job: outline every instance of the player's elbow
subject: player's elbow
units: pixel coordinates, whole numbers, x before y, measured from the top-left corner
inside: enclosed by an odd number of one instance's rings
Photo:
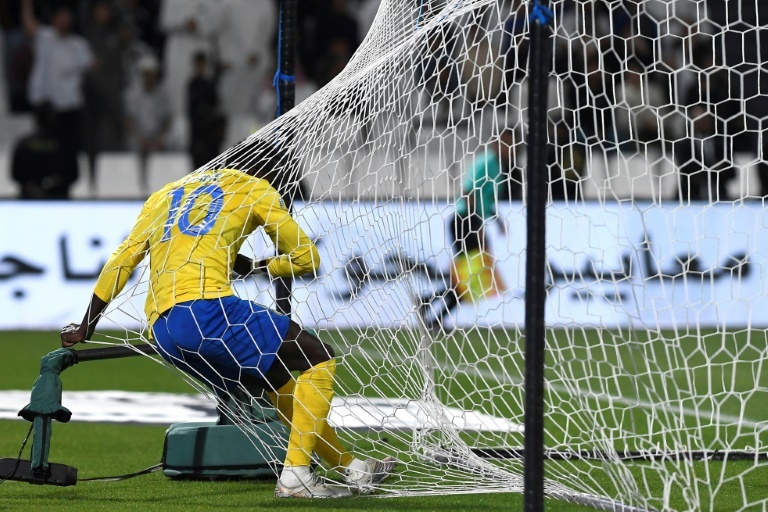
[[[316,272],[319,268],[320,264],[320,258],[319,253],[315,245],[313,243],[307,254],[307,257],[302,266],[303,273],[312,273]]]
[[[293,271],[295,275],[301,275],[313,273],[320,267],[320,258],[319,253],[315,245],[313,244],[307,248],[300,257],[294,259]]]

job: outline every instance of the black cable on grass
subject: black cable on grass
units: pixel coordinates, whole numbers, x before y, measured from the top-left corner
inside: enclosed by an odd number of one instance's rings
[[[0,485],[9,479],[17,472],[21,462],[22,458],[23,451],[28,441],[33,430],[33,425],[31,424],[28,432],[27,433],[25,438],[22,443],[14,469],[6,475],[0,480]]]
[[[140,471],[123,475],[114,476],[98,477],[84,479],[80,479],[79,482],[92,481],[101,481],[106,482],[115,481],[119,481],[154,472],[160,470],[164,468],[164,465],[161,461],[161,463],[154,465]]]

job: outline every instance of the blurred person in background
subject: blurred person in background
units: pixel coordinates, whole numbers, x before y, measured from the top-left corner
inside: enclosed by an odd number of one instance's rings
[[[0,115],[4,115],[8,110],[8,98],[5,75],[6,66],[5,51],[5,35],[2,27],[0,24]]]
[[[139,68],[139,63],[147,56],[154,57],[155,53],[150,46],[138,38],[138,31],[135,26],[124,20],[118,29],[120,44],[123,48],[122,55],[122,62],[125,78],[124,90],[131,88],[134,84],[142,82],[142,74]]]
[[[82,112],[84,101],[82,87],[85,74],[94,65],[94,57],[86,40],[73,32],[73,14],[69,9],[61,7],[55,10],[51,20],[51,26],[40,24],[34,14],[32,0],[23,0],[22,9],[22,21],[25,31],[34,40],[34,63],[29,82],[28,94],[30,103],[35,109],[49,103],[56,115],[56,134],[63,151],[70,152],[76,161],[82,146]]]
[[[360,42],[358,21],[349,12],[346,0],[330,0],[316,6],[314,16],[307,18],[310,25],[304,33],[307,34],[303,58],[306,70],[309,76],[321,87],[326,84],[345,67]]]
[[[126,81],[123,55],[127,48],[121,36],[120,27],[110,3],[104,0],[100,0],[91,5],[89,21],[86,26],[84,33],[96,58],[94,67],[87,75],[84,83],[85,99],[84,121],[85,129],[84,142],[89,164],[89,174],[91,189],[95,190],[96,176],[96,160],[98,153],[105,151],[122,151],[125,143],[124,104],[123,99]]]
[[[241,140],[252,132],[258,100],[264,89],[269,70],[274,73],[272,43],[277,25],[278,16],[275,2],[269,1],[233,0],[223,0],[220,9],[220,19],[221,25],[217,32],[217,44],[220,76],[219,83],[222,109],[228,120],[228,144]],[[269,111],[269,118],[262,120],[268,122],[274,113],[274,106]]]
[[[187,136],[184,113],[187,106],[187,86],[193,73],[193,56],[201,51],[208,55],[213,55],[216,32],[220,24],[220,5],[216,0],[165,0],[160,11],[160,26],[166,35],[164,61],[164,82],[170,98],[174,125],[172,132],[173,141],[184,146],[187,141]]]
[[[586,163],[585,149],[583,145],[574,141],[568,124],[561,118],[549,120],[548,127],[550,144],[548,146],[548,158],[547,162],[550,178],[550,196],[552,201],[578,201],[584,198],[582,182],[582,177]]]
[[[616,139],[614,121],[614,112],[616,88],[613,83],[613,74],[606,71],[604,64],[600,58],[600,50],[596,42],[592,41],[586,46],[575,45],[573,54],[571,78],[567,93],[567,104],[575,106],[574,110],[575,116],[574,125],[577,129],[578,140],[589,145],[600,146],[606,150],[615,148]]]
[[[133,85],[127,92],[125,102],[126,118],[128,132],[132,140],[132,146],[139,156],[140,186],[143,193],[149,194],[148,173],[148,160],[151,153],[162,151],[165,147],[165,142],[172,120],[172,113],[169,94],[161,85],[159,79],[159,66],[157,60],[152,56],[146,56],[137,64],[142,76],[141,82]]]
[[[326,49],[315,61],[315,78],[319,87],[326,85],[344,69],[352,56],[354,50],[349,46],[349,42],[344,38],[339,37],[331,40]]]
[[[208,75],[208,59],[205,53],[199,52],[193,57],[194,73],[188,85],[187,92],[187,112],[190,129],[190,135],[189,152],[195,169],[200,168],[218,155],[220,151],[227,123],[220,109],[216,80]]]
[[[154,55],[162,55],[164,44],[164,36],[160,29],[159,22],[160,9],[165,0],[114,0],[114,8],[116,9],[117,15],[123,26],[131,27],[134,39],[146,45]]]
[[[621,82],[616,92],[616,104],[614,111],[617,140],[620,150],[633,154],[638,151],[638,144],[644,146],[651,144],[661,146],[660,129],[661,120],[657,112],[667,101],[663,92],[657,84],[651,81],[641,64],[635,60],[631,60],[622,75]]]
[[[78,179],[78,168],[76,156],[65,147],[56,133],[56,115],[51,105],[46,103],[38,105],[35,111],[36,128],[34,133],[24,137],[17,142],[13,150],[11,166],[11,178],[20,185],[20,199],[68,199],[71,185]]]
[[[721,87],[729,101],[721,103],[715,112],[719,121],[725,121],[724,133],[732,139],[733,151],[741,154],[757,164],[756,170],[762,189],[749,195],[768,197],[768,81],[766,77],[766,49],[768,45],[768,6],[765,1],[750,1],[744,0],[727,2],[707,0],[707,15],[716,28],[714,46],[716,52],[714,62],[725,69],[721,83],[710,87]]]
[[[457,106],[460,110],[459,118],[463,120],[471,117],[473,112],[490,104],[498,98],[502,85],[502,74],[499,70],[504,69],[507,56],[499,51],[498,43],[488,38],[483,26],[479,24],[482,18],[478,17],[467,29],[463,31],[459,40],[459,54],[463,56],[464,60],[459,68],[459,74],[461,83],[460,88],[463,94],[458,94],[463,101]]]
[[[437,123],[446,124],[450,117],[454,94],[459,88],[459,71],[455,56],[459,33],[458,26],[454,23],[441,24],[436,30],[430,31],[426,42],[427,50],[421,60],[417,63],[415,68],[416,80],[423,89],[418,98],[418,109],[428,108],[428,112]]]
[[[498,200],[522,200],[524,196],[524,160],[521,156],[525,146],[520,131],[516,129],[507,129],[502,135],[503,143],[506,143],[508,148],[505,155],[499,158],[500,163],[501,181],[498,193]]]
[[[714,202],[728,200],[727,185],[736,175],[729,157],[729,141],[718,128],[717,120],[705,104],[697,104],[689,109],[689,127],[688,136],[675,142],[673,146],[673,156],[679,168],[679,200],[684,203],[697,200]]]
[[[0,79],[4,78],[4,85],[7,91],[8,111],[13,112],[26,112],[31,110],[28,100],[28,81],[32,66],[33,58],[33,49],[32,42],[23,29],[21,21],[21,12],[22,2],[0,2],[0,34],[2,34],[2,40],[0,44],[3,48],[0,60],[4,60],[4,64],[0,71]]]

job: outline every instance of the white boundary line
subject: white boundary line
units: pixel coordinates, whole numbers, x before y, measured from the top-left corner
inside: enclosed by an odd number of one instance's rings
[[[633,399],[601,393],[549,383],[545,383],[548,389],[562,393],[595,399],[602,402],[638,407],[658,411],[713,421],[716,418],[723,421],[722,425],[735,425],[754,428],[763,427],[759,430],[768,430],[768,421],[756,421],[736,415],[719,413],[709,410],[699,410],[687,407],[675,406],[665,403],[656,403],[637,398]],[[481,377],[485,379],[491,379],[502,384],[522,385],[524,381],[521,377],[515,378],[507,374],[488,370],[481,370],[464,367],[461,371],[467,375]],[[353,349],[364,352],[369,359],[380,361],[388,361],[392,358],[383,357],[380,352],[363,348],[356,345]],[[436,361],[441,369],[454,369],[457,367],[448,365],[443,361]],[[348,351],[345,355],[350,355]]]

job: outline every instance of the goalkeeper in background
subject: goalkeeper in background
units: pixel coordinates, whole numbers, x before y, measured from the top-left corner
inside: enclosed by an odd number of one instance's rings
[[[166,360],[221,393],[251,384],[265,388],[290,432],[286,460],[274,493],[279,497],[342,497],[352,495],[349,489],[323,484],[309,468],[313,451],[341,473],[352,492],[369,493],[395,470],[396,460],[390,456],[382,461],[357,459],[342,446],[334,430],[327,422],[333,391],[336,362],[333,349],[283,315],[252,302],[235,297],[231,284],[232,271],[244,275],[267,271],[273,277],[295,276],[313,272],[319,267],[319,251],[287,211],[277,191],[262,177],[275,170],[272,160],[267,166],[258,166],[246,172],[233,169],[214,169],[191,174],[166,186],[149,197],[129,235],[109,259],[99,276],[90,304],[81,324],[64,327],[61,337],[64,348],[89,339],[108,303],[121,292],[135,267],[149,254],[149,286],[145,310],[158,351]],[[257,262],[238,254],[244,239],[261,226],[278,248],[278,256]]]
[[[476,301],[495,296],[506,291],[500,274],[495,270],[495,262],[490,250],[486,233],[486,226],[489,220],[497,221],[502,234],[506,234],[506,228],[497,211],[499,200],[513,196],[512,184],[513,156],[516,145],[514,129],[504,129],[496,141],[488,144],[488,149],[476,157],[465,175],[461,196],[457,199],[455,212],[449,226],[449,232],[452,239],[453,260],[451,266],[451,280],[449,285],[433,293],[432,297],[423,298],[420,312],[428,328],[435,330],[443,329],[443,319],[462,301]]]

